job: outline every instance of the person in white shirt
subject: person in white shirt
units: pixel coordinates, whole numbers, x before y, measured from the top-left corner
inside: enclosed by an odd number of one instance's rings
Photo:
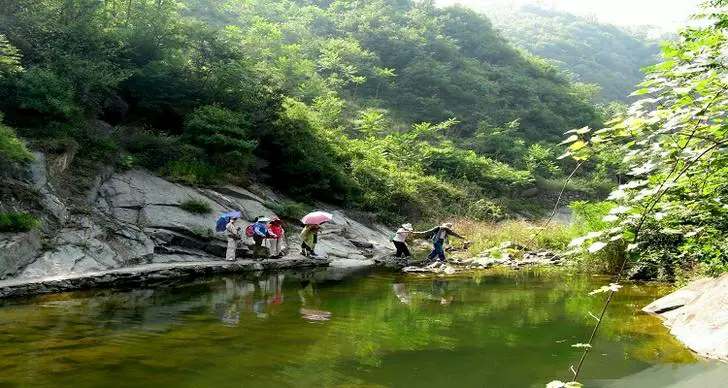
[[[401,226],[395,233],[392,239],[393,244],[395,245],[396,251],[395,257],[407,257],[412,256],[406,244],[406,240],[413,231],[412,224],[406,223]]]
[[[240,227],[236,223],[238,218],[231,217],[228,222],[226,226],[227,247],[226,256],[226,260],[231,261],[235,261],[236,257],[236,252],[238,243],[241,239],[240,231]]]

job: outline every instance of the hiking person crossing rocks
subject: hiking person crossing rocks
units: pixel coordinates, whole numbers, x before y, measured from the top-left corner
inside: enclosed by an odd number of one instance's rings
[[[405,223],[396,231],[392,237],[392,241],[395,246],[396,250],[395,257],[410,257],[411,254],[407,246],[406,241],[413,232],[413,228],[411,224]]]
[[[432,235],[433,250],[428,257],[428,262],[434,262],[435,257],[438,257],[440,262],[445,262],[446,258],[444,248],[448,243],[449,237],[450,236],[456,237],[465,240],[465,238],[452,230],[453,226],[451,223],[445,223],[429,230],[421,232],[413,232],[414,235],[422,235],[427,236]]]

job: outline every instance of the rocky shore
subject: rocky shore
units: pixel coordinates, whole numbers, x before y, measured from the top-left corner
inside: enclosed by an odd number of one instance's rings
[[[300,227],[295,219],[287,219],[287,235],[285,243],[292,254],[281,260],[249,261],[253,239],[243,239],[236,256],[244,261],[232,264],[223,261],[227,242],[223,235],[213,231],[217,217],[226,211],[237,210],[243,213],[242,228],[259,216],[276,217],[276,209],[292,201],[259,184],[245,188],[229,185],[213,187],[198,187],[174,183],[145,170],[116,171],[112,168],[103,169],[83,193],[68,191],[64,184],[72,155],[55,156],[50,161],[42,154],[36,154],[36,160],[21,171],[0,173],[0,179],[11,183],[11,187],[0,194],[0,211],[19,211],[30,212],[41,221],[41,227],[26,233],[0,233],[0,297],[42,293],[134,282],[220,271],[269,270],[343,262],[339,267],[371,266],[373,259],[392,253],[386,227],[366,220],[366,214],[356,219],[337,207],[318,203],[317,208],[334,214],[334,219],[325,227],[316,250],[323,260],[309,260],[297,255]],[[205,204],[209,211],[199,213],[186,210],[185,203],[190,201]]]
[[[538,251],[530,251],[523,247],[515,247],[510,244],[505,244],[495,249],[489,249],[474,257],[464,257],[460,254],[456,254],[445,263],[434,263],[429,265],[414,261],[410,258],[398,258],[390,255],[375,259],[375,264],[381,267],[398,270],[408,273],[442,273],[453,274],[459,272],[490,269],[497,267],[503,267],[518,270],[524,267],[535,266],[559,266],[563,264],[562,259],[557,253],[548,250]],[[501,253],[498,258],[492,257],[500,250],[514,249],[522,251],[520,255],[513,255],[506,253]]]
[[[99,288],[120,288],[158,285],[190,278],[227,273],[235,273],[273,271],[328,266],[331,260],[323,258],[309,258],[296,255],[282,259],[273,259],[257,261],[249,260],[242,260],[234,262],[220,261],[156,264],[127,267],[119,269],[87,273],[76,275],[28,280],[21,279],[0,281],[0,298],[15,298],[77,290]]]
[[[700,279],[692,282],[686,286],[662,298],[655,301],[643,309],[646,312],[660,317],[673,335],[690,349],[703,357],[728,361],[728,273],[718,278]]]

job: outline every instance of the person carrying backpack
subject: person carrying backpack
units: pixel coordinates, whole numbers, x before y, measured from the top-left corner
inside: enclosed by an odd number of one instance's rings
[[[440,262],[444,263],[446,259],[444,250],[444,246],[448,244],[448,237],[453,236],[465,240],[465,238],[452,230],[453,225],[450,223],[445,223],[429,230],[421,232],[412,232],[416,235],[432,235],[433,250],[428,257],[428,261],[432,262],[435,257],[438,257]]]
[[[241,239],[240,231],[240,227],[236,223],[238,219],[235,217],[230,217],[225,227],[225,231],[227,239],[228,245],[227,243],[226,260],[229,261],[235,261],[236,257],[236,252],[238,243]]]
[[[271,234],[266,225],[270,221],[268,218],[261,216],[262,217],[257,217],[255,222],[252,226],[253,237],[254,243],[253,256],[253,260],[257,260],[259,256],[263,241],[267,238],[272,237],[278,237],[272,234]]]
[[[413,229],[411,224],[405,223],[395,232],[392,238],[392,241],[396,249],[395,257],[410,257],[411,254],[406,244],[407,238],[413,233]]]

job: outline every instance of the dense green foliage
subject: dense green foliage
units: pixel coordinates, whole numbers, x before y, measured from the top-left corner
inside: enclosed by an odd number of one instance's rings
[[[356,205],[362,210],[421,218],[447,213],[485,219],[499,218],[524,188],[533,187],[537,178],[556,177],[570,165],[551,162],[553,145],[568,128],[600,124],[600,116],[581,92],[544,61],[526,56],[509,46],[484,17],[462,7],[438,9],[430,1],[197,0],[0,0],[0,45],[0,110],[21,135],[48,144],[78,144],[98,159],[111,158],[123,168],[144,166],[181,182],[211,184],[227,181],[243,183],[252,178],[263,180],[301,201],[322,200]]]
[[[2,116],[0,113],[0,163],[15,162],[19,162],[31,160],[33,156],[28,150],[25,145],[17,136],[14,130],[2,123]]]
[[[666,45],[663,50],[664,62],[649,68],[646,80],[634,94],[643,98],[633,104],[626,116],[612,122],[610,126],[595,132],[579,131],[566,140],[570,145],[567,155],[580,161],[606,148],[619,148],[626,157],[629,179],[611,194],[610,198],[617,203],[605,218],[610,224],[576,241],[575,246],[590,240],[588,250],[594,252],[615,244],[623,245],[630,254],[630,258],[647,268],[647,276],[674,277],[676,271],[697,270],[713,273],[728,270],[728,211],[727,196],[728,166],[725,112],[728,108],[725,53],[728,46],[728,22],[727,1],[716,0],[711,2],[715,8],[708,10],[711,23],[699,28],[688,28],[681,32],[679,41]]]
[[[0,212],[0,233],[5,232],[26,232],[34,229],[41,225],[40,224],[39,220],[30,214],[22,212]]]
[[[575,16],[567,13],[540,8],[536,6],[526,5],[516,9],[512,6],[489,2],[485,2],[482,9],[493,21],[496,27],[501,30],[507,39],[530,53],[546,59],[567,74],[572,80],[583,83],[599,85],[596,89],[589,90],[589,86],[584,85],[583,93],[598,95],[600,103],[625,99],[642,80],[644,75],[640,69],[655,63],[659,57],[659,46],[645,37],[636,35],[612,25],[602,24],[588,18]]]

